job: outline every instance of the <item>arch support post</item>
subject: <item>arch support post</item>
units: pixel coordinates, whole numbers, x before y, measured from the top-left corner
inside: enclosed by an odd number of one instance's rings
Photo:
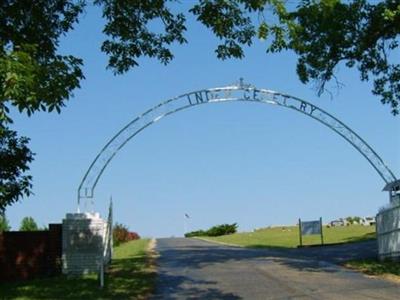
[[[385,185],[383,191],[387,191],[389,194],[389,200],[391,204],[400,206],[400,179],[399,179]]]

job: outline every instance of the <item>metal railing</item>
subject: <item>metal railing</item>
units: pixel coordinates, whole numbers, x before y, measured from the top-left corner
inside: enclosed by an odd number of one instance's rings
[[[80,206],[80,200],[84,198],[94,198],[94,190],[103,172],[121,148],[129,141],[147,127],[157,122],[167,116],[182,110],[203,104],[236,101],[267,104],[288,108],[301,113],[323,124],[338,134],[353,146],[371,165],[383,180],[387,184],[396,180],[394,173],[389,169],[377,153],[361,137],[342,122],[330,114],[311,103],[293,96],[265,89],[258,89],[240,80],[241,83],[218,88],[206,89],[187,93],[163,102],[146,111],[131,121],[109,140],[90,165],[81,182],[78,189],[78,211]]]
[[[105,269],[106,271],[108,267],[111,262],[113,249],[113,225],[112,227],[113,221],[113,206],[112,199],[111,197],[110,202],[109,209],[106,226],[104,234],[103,243],[103,251],[101,259],[99,274],[100,282],[101,289],[104,285],[104,275]]]

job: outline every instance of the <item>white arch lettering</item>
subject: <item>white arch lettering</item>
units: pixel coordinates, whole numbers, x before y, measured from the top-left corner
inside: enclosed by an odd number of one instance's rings
[[[245,84],[241,80],[240,84],[217,88],[207,89],[184,94],[161,103],[148,110],[130,122],[124,127],[113,137],[109,141],[98,154],[90,165],[81,182],[78,189],[78,208],[81,198],[94,198],[94,190],[99,180],[105,169],[118,152],[126,143],[143,130],[161,119],[176,112],[192,107],[208,103],[214,103],[230,101],[237,101],[254,102],[275,105],[292,109],[316,120],[323,124],[338,134],[351,144],[360,154],[364,156],[385,182],[387,184],[396,180],[396,177],[379,156],[365,141],[346,125],[330,114],[310,103],[304,100],[288,95],[264,89],[257,89],[249,85]]]

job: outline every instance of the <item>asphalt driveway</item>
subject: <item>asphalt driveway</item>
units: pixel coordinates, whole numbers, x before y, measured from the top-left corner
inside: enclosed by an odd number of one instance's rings
[[[376,252],[375,241],[352,244],[319,248],[287,249],[249,249],[225,246],[194,239],[175,238],[173,239],[158,239],[156,249],[160,255],[158,262],[158,275],[155,294],[153,299],[336,299],[400,299],[400,285],[388,281],[367,277],[359,273],[348,270],[336,264],[349,259],[374,256]]]

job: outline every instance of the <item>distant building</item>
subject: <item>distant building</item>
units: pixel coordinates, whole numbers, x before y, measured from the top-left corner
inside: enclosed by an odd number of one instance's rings
[[[329,223],[328,226],[333,227],[341,226],[345,226],[345,219],[344,221],[341,217],[340,219],[334,220]]]
[[[365,217],[360,220],[360,224],[366,226],[372,226],[376,224],[376,220],[375,217]]]

